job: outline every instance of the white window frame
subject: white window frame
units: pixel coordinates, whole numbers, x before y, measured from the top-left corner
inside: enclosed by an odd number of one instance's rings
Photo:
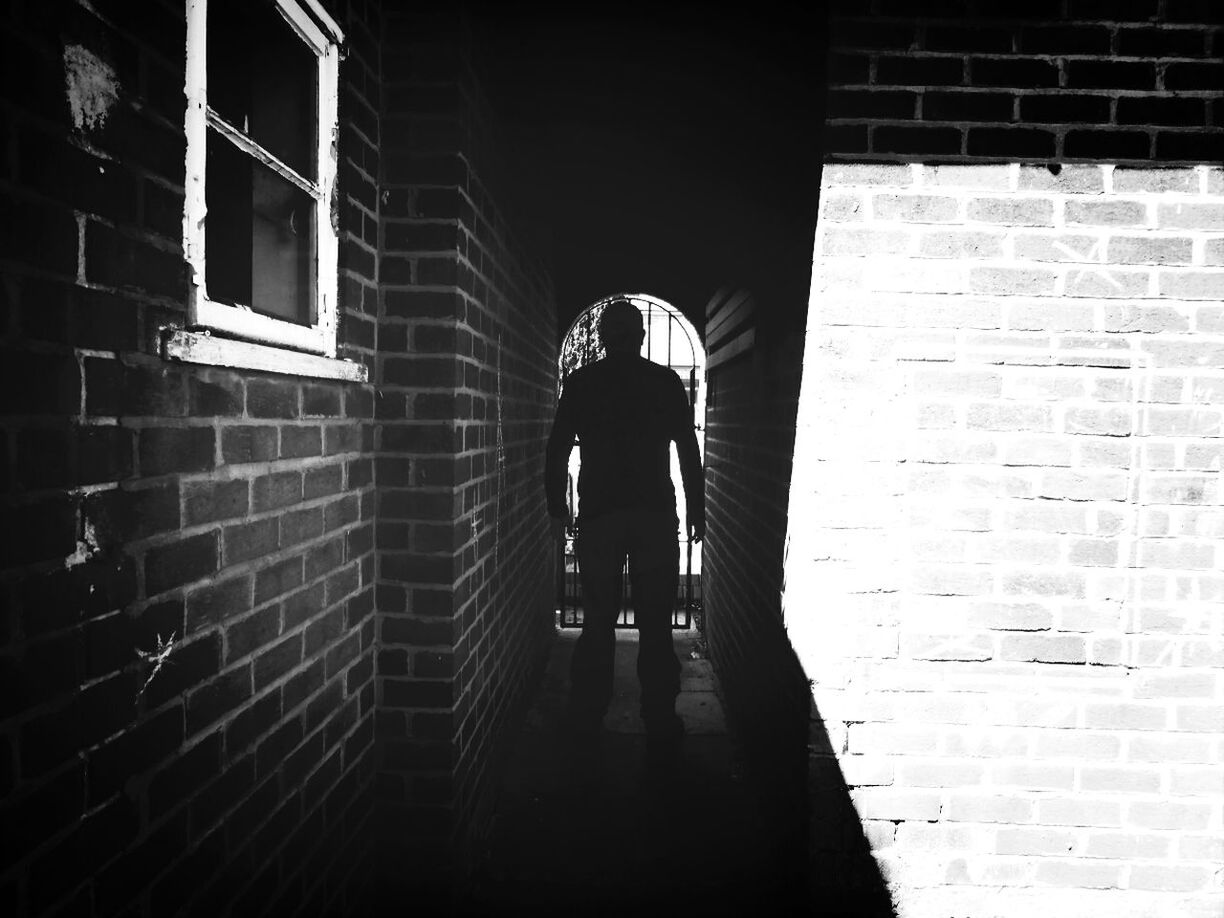
[[[187,0],[186,97],[185,131],[187,143],[183,243],[189,274],[188,324],[193,330],[173,330],[166,341],[165,356],[178,360],[365,381],[365,365],[337,359],[338,276],[339,233],[334,222],[337,169],[338,73],[343,32],[316,0],[273,0],[287,23],[318,59],[317,139],[316,183],[308,180],[211,109],[207,101],[207,0]],[[210,300],[206,283],[206,148],[210,130],[217,133],[314,199],[316,211],[315,323],[305,326],[254,312],[248,308]]]

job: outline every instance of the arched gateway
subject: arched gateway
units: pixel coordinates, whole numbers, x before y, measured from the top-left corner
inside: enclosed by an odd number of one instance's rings
[[[706,355],[696,328],[677,308],[649,294],[623,294],[603,298],[580,313],[568,329],[560,349],[558,378],[561,388],[571,372],[605,356],[597,332],[599,318],[607,304],[616,299],[627,299],[642,312],[645,330],[641,355],[676,372],[684,383],[693,412],[699,447],[704,457],[705,366]],[[689,540],[684,500],[678,500],[679,528],[681,543],[681,577],[674,618],[676,627],[689,627],[693,622],[694,611],[700,601],[700,547]],[[558,593],[561,626],[576,626],[582,622],[581,596],[572,536],[566,540]],[[570,454],[567,490],[567,503],[570,520],[575,519],[579,510],[576,488],[581,455],[576,448]],[[632,628],[632,601],[625,578],[625,604],[619,624]],[[682,494],[678,455],[672,446],[671,471],[677,494]]]

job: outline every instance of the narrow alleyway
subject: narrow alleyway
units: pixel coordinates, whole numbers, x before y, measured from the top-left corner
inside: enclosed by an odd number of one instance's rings
[[[616,694],[597,747],[584,750],[565,738],[558,727],[577,630],[561,629],[554,643],[542,684],[513,753],[503,785],[485,863],[463,912],[472,915],[605,915],[635,913],[683,915],[797,914],[804,897],[795,841],[805,824],[801,800],[782,801],[759,782],[726,722],[712,666],[700,656],[700,634],[695,630],[676,632],[675,644],[683,662],[682,692],[677,705],[689,731],[679,748],[669,753],[648,748],[637,710],[636,631],[618,633]]]

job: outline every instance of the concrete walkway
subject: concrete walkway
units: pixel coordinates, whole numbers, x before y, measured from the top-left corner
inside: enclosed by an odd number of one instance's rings
[[[615,697],[600,740],[587,748],[565,737],[558,728],[568,682],[568,665],[579,632],[565,628],[557,634],[541,687],[510,760],[497,807],[487,861],[473,885],[465,915],[621,915],[638,911],[651,915],[731,915],[799,913],[801,900],[795,861],[794,815],[746,777],[745,759],[728,729],[711,664],[701,657],[698,631],[676,632],[675,642],[683,663],[682,691],[676,707],[688,726],[686,738],[672,751],[649,749],[637,711],[636,631],[618,630]]]

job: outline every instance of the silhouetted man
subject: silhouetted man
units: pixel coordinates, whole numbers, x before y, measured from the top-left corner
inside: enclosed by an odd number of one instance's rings
[[[644,334],[641,312],[626,299],[609,302],[599,319],[599,333],[607,357],[576,371],[566,380],[546,450],[545,487],[554,538],[564,540],[567,514],[565,498],[568,455],[577,436],[581,459],[576,546],[583,595],[584,627],[573,654],[567,727],[580,735],[597,733],[612,696],[616,619],[620,612],[623,568],[627,557],[635,620],[640,636],[637,670],[641,688],[641,712],[649,738],[677,739],[685,729],[674,708],[679,689],[680,664],[672,645],[671,626],[679,572],[676,497],[670,473],[670,443],[677,443],[690,538],[701,542],[705,528],[702,470],[691,410],[682,381],[675,372],[639,356]]]

